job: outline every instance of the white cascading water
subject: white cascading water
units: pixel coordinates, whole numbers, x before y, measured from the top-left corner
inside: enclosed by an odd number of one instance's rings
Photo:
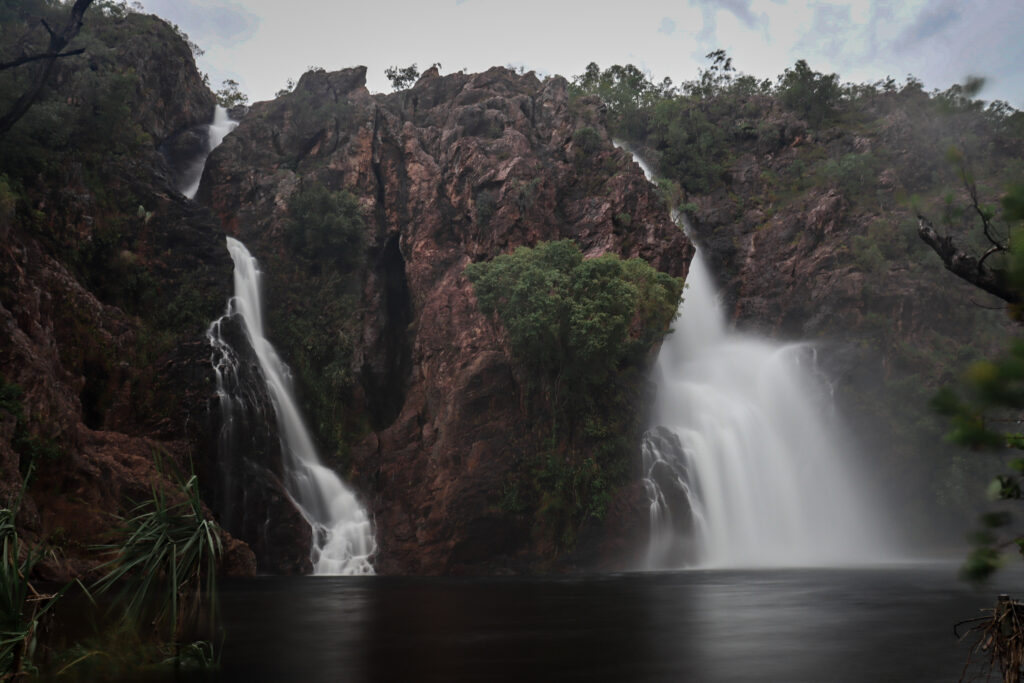
[[[198,191],[207,158],[210,152],[221,144],[225,136],[237,127],[238,122],[229,118],[227,110],[222,105],[216,105],[213,120],[207,127],[207,148],[201,157],[192,162],[184,174],[181,185],[178,189],[186,198],[193,199]]]
[[[264,335],[259,286],[260,273],[256,260],[239,240],[227,237],[227,247],[234,264],[234,295],[230,300],[224,318],[214,322],[209,329],[208,337],[215,350],[215,365],[223,415],[230,415],[230,397],[224,389],[223,375],[237,362],[227,343],[220,335],[223,319],[238,315],[256,357],[276,414],[286,477],[286,487],[293,501],[311,527],[313,543],[311,558],[315,574],[330,575],[374,574],[371,558],[376,549],[371,521],[353,493],[342,482],[334,472],[321,464],[312,440],[293,397],[290,372]]]
[[[658,388],[652,427],[643,444],[644,483],[650,499],[651,539],[645,564],[652,569],[692,566],[716,567],[817,566],[865,563],[884,559],[875,513],[852,471],[845,439],[833,421],[830,390],[816,367],[816,349],[809,343],[785,344],[729,331],[707,266],[698,250],[692,262],[674,331],[666,338],[654,369]],[[651,170],[634,155],[650,180]]]

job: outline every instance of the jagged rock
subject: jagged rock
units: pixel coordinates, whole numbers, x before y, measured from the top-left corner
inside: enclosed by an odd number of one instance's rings
[[[383,572],[435,573],[498,570],[550,558],[555,552],[534,542],[520,520],[497,509],[502,486],[532,447],[512,362],[499,327],[479,312],[463,267],[538,241],[573,238],[588,257],[610,252],[626,257],[640,256],[670,275],[684,276],[692,250],[650,184],[625,152],[612,148],[595,102],[570,102],[564,78],[539,79],[497,67],[481,74],[425,75],[409,91],[372,96],[366,91],[364,67],[332,73],[308,72],[291,93],[275,101],[255,103],[239,127],[210,158],[199,199],[219,213],[225,230],[243,240],[263,263],[281,263],[289,197],[303,184],[315,181],[356,194],[368,218],[367,265],[357,274],[362,301],[348,320],[321,319],[319,325],[354,325],[357,339],[349,370],[362,381],[344,411],[368,416],[374,430],[350,447],[350,475],[376,520],[380,550],[377,566]],[[634,532],[627,520],[610,517],[593,544]],[[581,128],[592,128],[601,141],[597,150],[585,153],[573,137]],[[634,502],[612,506],[636,512],[635,494],[619,494]],[[629,214],[628,229],[615,217]]]

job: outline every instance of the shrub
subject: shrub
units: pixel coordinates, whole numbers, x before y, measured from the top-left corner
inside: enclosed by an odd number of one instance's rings
[[[354,267],[362,262],[363,256],[365,223],[357,198],[347,190],[331,191],[317,181],[306,185],[291,197],[288,207],[290,218],[287,228],[286,241],[293,252],[313,261],[333,261],[337,266]]]
[[[465,271],[474,288],[482,312],[498,316],[507,331],[513,355],[546,390],[556,409],[580,404],[576,398],[609,381],[623,365],[638,359],[655,339],[663,335],[674,316],[681,291],[681,281],[655,270],[639,258],[625,261],[611,254],[585,260],[576,244],[569,240],[541,243],[534,248],[520,247],[489,262],[470,264]]]
[[[575,131],[573,135],[573,142],[576,149],[580,151],[583,155],[592,155],[599,151],[601,147],[601,138],[598,132],[593,128],[589,127],[583,127]]]

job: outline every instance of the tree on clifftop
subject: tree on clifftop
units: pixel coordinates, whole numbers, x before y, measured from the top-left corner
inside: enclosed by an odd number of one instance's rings
[[[401,68],[393,65],[385,70],[385,74],[391,83],[393,90],[402,90],[407,88],[416,82],[420,74],[415,62],[407,67]]]

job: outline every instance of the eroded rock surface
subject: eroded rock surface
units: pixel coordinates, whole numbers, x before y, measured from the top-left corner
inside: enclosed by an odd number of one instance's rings
[[[346,368],[357,380],[350,396],[303,396],[305,404],[342,400],[341,410],[364,420],[328,458],[353,482],[377,522],[380,571],[418,573],[489,572],[566,565],[576,562],[628,562],[627,546],[637,540],[636,517],[644,514],[635,487],[617,487],[607,517],[592,530],[584,529],[574,555],[532,535],[529,522],[501,508],[503,486],[538,446],[537,427],[526,420],[521,389],[500,326],[480,313],[463,270],[467,264],[545,240],[574,239],[588,257],[608,253],[642,258],[672,276],[685,276],[692,249],[636,163],[609,141],[596,100],[570,101],[563,78],[540,79],[498,67],[476,75],[427,72],[411,90],[374,96],[365,89],[365,68],[330,73],[310,72],[282,99],[254,104],[240,126],[212,155],[197,198],[218,213],[226,231],[242,239],[267,270],[270,306],[275,298],[273,287],[296,288],[311,305],[313,321],[351,341]],[[365,259],[348,273],[355,294],[351,309],[337,313],[296,270],[289,282],[273,281],[273,272],[290,266],[288,200],[302,187],[317,182],[332,190],[349,190],[359,199],[367,224]],[[639,428],[643,401],[637,401],[635,425]]]

